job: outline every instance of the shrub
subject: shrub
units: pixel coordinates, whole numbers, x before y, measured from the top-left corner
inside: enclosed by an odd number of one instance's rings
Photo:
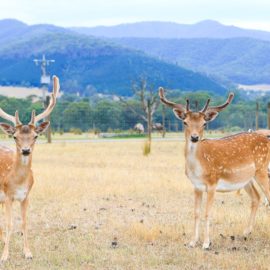
[[[71,128],[69,132],[74,134],[77,135],[81,135],[83,133],[81,129],[79,128]]]

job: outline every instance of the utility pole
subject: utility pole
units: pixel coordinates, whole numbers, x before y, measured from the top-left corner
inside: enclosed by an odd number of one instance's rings
[[[42,72],[40,81],[42,92],[42,97],[44,109],[45,107],[46,109],[50,101],[50,97],[45,95],[48,91],[50,83],[51,82],[50,75],[47,75],[46,69],[50,64],[55,62],[55,60],[51,59],[50,60],[46,59],[45,55],[43,53],[42,58],[43,59],[35,59],[33,60],[36,65],[41,67],[41,72]],[[50,125],[47,130],[46,135],[48,144],[49,143],[51,143],[51,125]],[[46,121],[50,121],[50,114],[46,119]]]

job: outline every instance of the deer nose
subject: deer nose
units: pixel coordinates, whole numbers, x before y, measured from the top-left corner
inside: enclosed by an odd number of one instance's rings
[[[30,149],[22,149],[22,153],[24,156],[28,156],[30,153]]]
[[[195,143],[196,142],[198,142],[199,138],[199,136],[197,135],[193,135],[195,134],[191,135],[191,141]]]

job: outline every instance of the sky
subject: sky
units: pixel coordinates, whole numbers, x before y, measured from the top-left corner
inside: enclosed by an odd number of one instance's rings
[[[168,21],[182,23],[193,23],[207,19],[217,20],[224,24],[248,28],[266,30],[270,31],[270,0],[168,0],[72,0],[0,0],[0,19],[10,18],[14,18],[29,24],[48,23],[66,27],[69,26],[85,26],[108,25],[114,25],[124,23],[143,21]]]

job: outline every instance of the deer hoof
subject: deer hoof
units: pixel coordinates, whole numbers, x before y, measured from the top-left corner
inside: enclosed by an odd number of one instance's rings
[[[194,248],[196,245],[197,241],[193,240],[189,242],[188,247],[190,248]]]
[[[3,253],[1,258],[1,262],[3,262],[7,261],[8,257],[8,253]]]
[[[244,236],[247,236],[251,234],[252,229],[250,228],[246,228],[243,233]]]
[[[202,248],[205,250],[209,250],[211,245],[211,243],[209,240],[208,242],[204,242]]]
[[[24,251],[24,255],[26,259],[32,259],[33,257],[31,252],[29,251],[25,252]]]

